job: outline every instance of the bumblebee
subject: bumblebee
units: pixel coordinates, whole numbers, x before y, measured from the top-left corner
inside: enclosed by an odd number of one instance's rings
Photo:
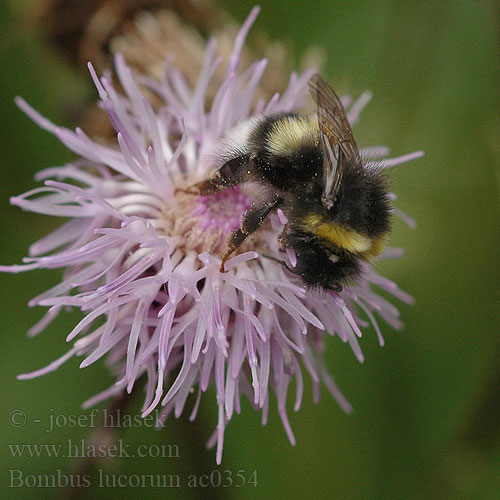
[[[191,187],[188,192],[201,195],[207,195],[241,183],[253,182],[260,184],[265,195],[244,214],[241,225],[229,238],[227,250],[222,259],[221,271],[224,272],[224,264],[250,234],[258,230],[271,212],[281,208],[288,220],[279,238],[281,250],[292,249],[296,255],[296,264],[293,268],[281,261],[285,268],[298,276],[304,285],[325,290],[341,291],[343,286],[361,275],[364,262],[370,261],[383,251],[390,228],[390,216],[391,208],[386,180],[380,171],[362,162],[345,110],[338,96],[320,75],[314,74],[309,81],[309,88],[317,107],[317,118],[311,118],[292,113],[284,113],[252,118],[237,125],[226,137],[219,167],[210,178]]]

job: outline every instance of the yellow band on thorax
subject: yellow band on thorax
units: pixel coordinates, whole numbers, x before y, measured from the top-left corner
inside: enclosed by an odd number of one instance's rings
[[[270,153],[278,155],[285,155],[296,150],[305,145],[318,143],[318,124],[316,119],[305,117],[286,117],[274,123],[267,140],[267,147]]]

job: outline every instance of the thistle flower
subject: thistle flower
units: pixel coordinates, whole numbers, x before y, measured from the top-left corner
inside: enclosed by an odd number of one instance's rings
[[[361,280],[339,293],[326,293],[303,289],[273,260],[262,254],[278,255],[278,236],[287,219],[280,210],[226,265],[226,274],[218,270],[227,239],[252,201],[251,195],[238,187],[210,196],[192,196],[175,190],[195,183],[210,174],[210,157],[222,135],[241,120],[263,113],[285,112],[299,109],[307,97],[307,83],[315,69],[291,75],[285,92],[268,100],[253,100],[266,66],[266,60],[258,60],[242,71],[238,66],[245,37],[259,10],[254,9],[237,35],[224,79],[208,107],[206,94],[221,58],[216,56],[216,40],[209,40],[196,86],[191,87],[171,61],[167,61],[161,82],[142,76],[135,77],[120,55],[115,58],[116,73],[124,95],[113,86],[109,73],[100,78],[88,64],[103,107],[117,133],[117,143],[105,145],[92,141],[80,128],[73,131],[52,124],[20,98],[16,101],[24,112],[78,155],[78,159],[64,166],[45,169],[35,177],[45,185],[10,199],[11,203],[29,211],[71,219],[59,228],[31,246],[23,265],[1,266],[6,273],[48,268],[64,268],[62,282],[31,300],[30,304],[49,308],[44,317],[28,333],[36,336],[66,308],[79,308],[84,317],[66,337],[73,346],[65,355],[38,371],[18,376],[25,380],[49,373],[74,356],[83,356],[82,369],[105,356],[118,381],[111,387],[84,403],[85,408],[124,391],[131,392],[141,376],[146,380],[146,395],[142,410],[144,416],[161,407],[161,424],[171,412],[180,417],[187,404],[191,409],[190,419],[195,419],[201,396],[214,381],[218,416],[218,426],[209,444],[217,444],[216,462],[221,463],[224,429],[235,412],[240,413],[240,395],[245,394],[266,423],[272,391],[276,394],[278,411],[291,444],[295,442],[286,411],[288,389],[293,378],[296,383],[294,410],[301,408],[304,371],[312,378],[315,400],[318,396],[321,381],[346,412],[352,409],[327,371],[322,354],[326,337],[335,335],[349,344],[360,363],[364,359],[358,342],[363,327],[373,324],[382,346],[383,340],[374,313],[394,328],[401,328],[398,310],[372,288],[378,287],[406,303],[412,299],[392,282],[378,275],[368,265]],[[389,151],[381,147],[361,150],[376,165],[387,167],[416,158],[420,152],[393,159],[383,159]],[[369,96],[365,93],[348,107],[348,118],[354,125]],[[163,103],[155,112],[144,95],[145,87]],[[388,248],[382,257],[398,257],[402,251]]]

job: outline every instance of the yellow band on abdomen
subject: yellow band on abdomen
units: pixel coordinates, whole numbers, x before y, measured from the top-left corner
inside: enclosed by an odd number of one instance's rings
[[[311,232],[320,238],[324,239],[332,243],[336,246],[346,251],[357,254],[362,258],[366,259],[370,259],[377,256],[383,251],[386,241],[386,236],[382,235],[375,238],[371,238],[351,228],[336,222],[326,220],[323,216],[316,214],[312,214],[305,217],[303,226],[304,230]]]

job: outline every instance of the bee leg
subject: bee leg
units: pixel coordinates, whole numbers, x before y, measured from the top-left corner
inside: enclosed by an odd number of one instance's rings
[[[339,293],[342,292],[343,288],[342,286],[339,282],[335,282],[327,288],[329,288],[331,290]]]
[[[248,236],[257,230],[262,224],[271,211],[277,208],[282,203],[282,199],[279,197],[275,197],[270,201],[266,201],[251,208],[245,212],[240,228],[234,231],[229,240],[227,249],[222,259],[221,264],[220,271],[225,273],[225,263],[230,256],[232,255]]]
[[[286,235],[288,227],[288,223],[284,225],[283,229],[278,238],[278,239],[280,246],[279,251],[281,252],[285,252],[288,247],[289,249],[289,245],[286,242]]]
[[[212,173],[210,178],[193,185],[185,189],[178,189],[178,191],[184,192],[191,194],[202,196],[209,195],[224,190],[229,187],[240,183],[247,179],[250,171],[250,164],[253,163],[249,155],[242,155],[228,161],[221,167]]]

